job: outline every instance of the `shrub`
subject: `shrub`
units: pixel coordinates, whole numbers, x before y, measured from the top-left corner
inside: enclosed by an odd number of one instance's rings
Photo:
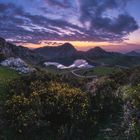
[[[137,139],[135,140],[140,139],[140,84],[136,85],[138,86],[132,86],[134,87],[129,86],[125,86],[122,90],[124,103],[124,112],[123,116],[124,122],[123,122],[125,133],[127,138],[135,139]]]
[[[109,120],[116,116],[116,114],[120,111],[121,107],[121,100],[119,96],[116,92],[117,88],[116,83],[114,80],[107,77],[102,77],[104,78],[101,78],[97,81],[91,85],[91,87],[90,92],[92,105],[91,105],[93,112],[96,111],[97,118],[101,121],[101,123]]]
[[[32,91],[29,96],[24,97],[26,96],[22,93],[21,95],[16,95],[10,96],[5,105],[6,109],[6,117],[10,124],[12,128],[16,128],[19,132],[28,131],[28,132],[34,130],[32,129],[40,128],[44,127],[44,128],[49,130],[58,131],[62,128],[64,133],[66,132],[70,134],[74,128],[78,128],[87,118],[86,119],[88,112],[88,99],[87,95],[77,88],[74,88],[66,84],[55,82],[41,83],[43,82],[37,81],[36,82],[32,82],[31,87]]]

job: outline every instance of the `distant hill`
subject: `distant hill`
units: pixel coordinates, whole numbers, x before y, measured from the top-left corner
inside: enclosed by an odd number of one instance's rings
[[[114,52],[108,52],[103,49],[100,47],[96,47],[91,49],[90,49],[86,52],[86,56],[91,57],[104,57],[109,56],[122,55],[122,54]]]
[[[140,57],[140,52],[136,50],[129,52],[125,55],[130,56],[135,56]]]
[[[99,47],[94,47],[96,48],[89,49],[86,53],[86,54],[93,55],[99,55],[108,54],[108,52],[107,52],[103,49]]]

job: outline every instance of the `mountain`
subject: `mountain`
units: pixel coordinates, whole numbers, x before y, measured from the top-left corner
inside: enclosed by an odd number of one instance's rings
[[[135,50],[130,52],[129,52],[125,55],[130,56],[135,56],[140,57],[140,52]]]
[[[66,43],[60,46],[52,47],[47,46],[40,48],[34,50],[34,52],[35,52],[41,55],[47,60],[57,59],[58,57],[58,59],[62,58],[66,58],[71,57],[77,55],[77,51],[78,52],[74,47],[74,45],[73,47],[70,43]]]
[[[5,39],[1,38],[0,39],[0,56],[3,56],[5,58],[13,57],[17,58],[18,57],[24,60],[25,61],[26,61],[32,64],[36,64],[39,63],[40,60],[43,59],[42,57],[38,55],[33,51],[28,48],[21,46],[17,46],[12,44],[5,41]]]
[[[57,62],[67,66],[72,64],[74,60],[75,61],[77,59],[82,58],[82,56],[79,56],[82,54],[83,56],[83,53],[81,53],[74,48],[74,46],[69,43],[65,43],[65,44],[58,46],[51,47],[53,46],[47,46],[39,48],[34,50],[35,53],[42,56],[45,60],[46,61],[53,62]]]
[[[126,66],[139,65],[140,63],[140,57],[137,57],[136,53],[124,55],[124,54],[113,52],[108,52],[103,49],[99,47],[92,48],[85,52],[79,51],[74,48],[74,46],[69,43],[66,43],[62,45],[54,47],[47,46],[40,48],[39,48],[32,50],[28,48],[21,46],[17,46],[7,42],[2,38],[0,38],[0,61],[1,61],[6,58],[14,57],[15,58],[20,58],[26,62],[27,63],[35,65],[39,64],[43,65],[44,62],[56,62],[61,64],[67,66],[71,65],[75,60],[79,59],[83,59],[87,61],[90,65],[99,65],[103,64],[112,65],[119,65]]]
[[[99,47],[94,47],[96,48],[89,49],[86,53],[86,54],[88,57],[101,56],[108,55],[108,52],[107,52],[103,49]]]
[[[61,64],[67,66],[71,65],[75,60],[79,59],[83,59],[87,61],[90,65],[99,65],[103,64],[112,65],[118,65],[127,66],[136,65],[140,64],[140,59],[136,58],[138,57],[131,56],[127,56],[120,53],[114,52],[108,52],[101,48],[102,47],[97,47],[87,50],[89,51],[84,52],[76,50],[71,44],[67,43],[64,44],[60,46],[52,47],[45,46],[47,47],[45,47],[39,48],[34,50],[34,52],[44,57],[46,63],[47,62],[56,62]]]
[[[102,57],[109,56],[122,55],[120,53],[112,52],[108,52],[103,49],[102,48],[97,46],[97,47],[90,49],[86,52],[86,56],[91,57]]]
[[[98,53],[99,54],[103,53],[107,53],[105,50],[98,46],[97,47],[89,49],[87,52],[88,53],[96,53],[94,54]]]
[[[109,55],[110,53],[105,51],[105,50],[99,47],[96,47],[91,49],[86,52],[78,51],[69,43],[66,43],[60,46],[50,47],[48,46],[36,49],[34,51],[39,54],[43,56],[48,60],[50,60],[58,58],[58,59],[63,58],[75,57],[80,58],[86,56],[84,57],[95,56],[100,56]]]
[[[91,59],[98,57],[102,58],[103,57],[109,56],[109,57],[113,55],[113,56],[117,54],[117,55],[120,53],[114,53],[105,51],[105,50],[100,47],[96,47],[91,49],[86,52],[76,50],[70,43],[66,43],[60,46],[51,47],[47,46],[33,50],[40,55],[42,55],[45,59],[47,61],[53,62],[57,62],[67,66],[72,64],[76,59],[83,59],[87,60],[90,64],[92,64],[96,65],[96,61],[91,61]]]

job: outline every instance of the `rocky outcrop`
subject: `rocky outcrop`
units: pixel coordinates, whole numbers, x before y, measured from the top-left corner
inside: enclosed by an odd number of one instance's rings
[[[20,58],[16,58],[10,57],[12,58],[9,58],[5,60],[0,63],[2,67],[3,66],[8,67],[22,73],[26,73],[24,74],[29,73],[35,71],[35,69],[31,67]]]
[[[39,61],[43,61],[43,58],[35,53],[34,51],[28,48],[21,46],[17,46],[5,41],[3,38],[0,38],[0,56],[7,58],[14,57],[14,58],[18,57],[25,61],[26,61],[31,64],[37,64],[41,62]]]

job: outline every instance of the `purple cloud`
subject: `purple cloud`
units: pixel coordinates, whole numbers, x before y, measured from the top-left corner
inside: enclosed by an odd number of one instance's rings
[[[122,41],[125,36],[139,28],[137,23],[135,19],[127,13],[123,11],[113,18],[104,15],[108,10],[117,9],[121,7],[126,5],[129,0],[100,0],[102,1],[96,0],[44,0],[43,2],[47,5],[46,8],[48,13],[45,14],[41,8],[37,7],[38,8],[31,7],[31,9],[27,7],[23,7],[15,3],[15,4],[0,2],[0,36],[7,39],[16,40],[16,42],[38,43],[42,40],[60,40],[93,41]],[[68,11],[72,11],[74,10],[78,12],[70,15]],[[55,18],[50,12],[56,10]],[[62,14],[65,10],[64,16],[57,15],[57,11]],[[71,17],[75,17],[76,14],[76,20]],[[38,9],[41,11],[37,14]],[[74,24],[73,20],[77,21]],[[42,5],[43,8],[46,5]],[[34,3],[36,0],[31,2]]]

